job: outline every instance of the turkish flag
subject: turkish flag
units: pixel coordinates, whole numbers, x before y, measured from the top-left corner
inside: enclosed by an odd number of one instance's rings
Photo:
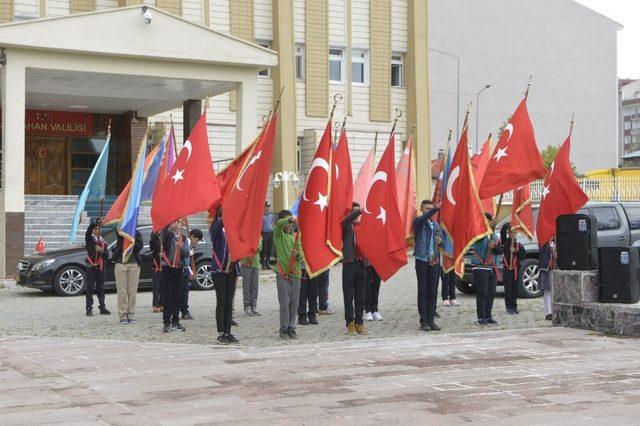
[[[493,153],[479,189],[479,198],[484,199],[507,192],[512,189],[520,187],[538,178],[543,178],[546,172],[543,161],[537,147],[533,127],[529,117],[525,97],[519,105],[503,131]]]
[[[374,144],[365,161],[362,165],[356,178],[353,185],[353,200],[362,206],[366,200],[370,181],[373,176],[375,168],[376,145]]]
[[[463,256],[474,242],[492,233],[488,222],[485,217],[478,194],[475,187],[472,169],[468,154],[467,128],[465,127],[452,161],[440,212],[440,221],[443,228],[453,240],[453,259],[456,273],[461,277],[464,272]]]
[[[203,113],[196,123],[189,137],[184,143],[183,147],[168,175],[163,181],[157,183],[151,207],[151,216],[154,230],[160,230],[177,219],[207,210],[213,203],[220,198],[220,191],[217,182],[209,148],[206,119],[206,113]]]
[[[413,221],[417,214],[416,202],[415,169],[413,161],[413,138],[411,137],[408,141],[405,149],[397,165],[396,170],[397,185],[398,203],[401,217],[405,231],[405,238],[411,237],[413,229]]]
[[[544,184],[542,198],[539,209],[536,232],[539,246],[542,247],[556,234],[556,218],[561,215],[568,214],[575,214],[589,199],[580,186],[575,176],[569,159],[570,149],[570,134],[559,150],[554,161],[551,166]]]
[[[301,242],[305,256],[308,276],[313,277],[328,269],[340,260],[340,253],[330,247],[329,242],[330,237],[328,228],[330,189],[332,162],[332,136],[331,121],[329,120],[325,128],[324,133],[316,150],[313,162],[309,171],[306,184],[298,209],[299,215],[298,220]]]
[[[232,262],[255,255],[261,235],[261,228],[274,148],[277,117],[277,112],[271,118],[254,148],[248,153],[240,173],[228,181],[232,185],[224,185],[229,192],[223,195],[222,203],[223,209],[223,219]]]
[[[363,212],[356,239],[357,245],[364,255],[370,262],[382,279],[386,281],[390,278],[403,266],[407,263],[405,228],[398,206],[397,184],[394,161],[395,151],[394,135],[392,134],[378,166],[370,182],[368,194],[365,202],[362,207]]]
[[[341,220],[352,210],[353,196],[353,178],[349,151],[346,130],[343,129],[339,139],[333,150],[333,169],[331,177],[331,186],[329,202],[328,225],[328,232],[330,244],[335,251],[342,252],[343,242]]]
[[[472,156],[471,161],[476,187],[482,182],[491,159],[491,137],[489,137],[482,147],[481,151]],[[486,213],[490,213],[494,217],[494,199],[492,195],[491,197],[481,200],[483,209]]]
[[[533,240],[534,226],[534,220],[532,206],[532,200],[530,184],[527,184],[513,191],[512,215],[511,220],[511,227],[517,229],[527,235],[529,239]]]

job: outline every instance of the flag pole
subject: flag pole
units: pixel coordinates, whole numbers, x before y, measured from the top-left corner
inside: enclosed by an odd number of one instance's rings
[[[390,138],[392,134],[393,135],[394,135],[396,127],[398,121],[402,116],[402,111],[398,108],[395,109],[396,114],[393,121],[393,125],[390,134]]]
[[[100,207],[98,219],[99,217],[100,221],[98,224],[98,238],[101,238],[101,231],[102,221],[101,221],[103,214],[105,197],[104,193],[100,200]],[[107,140],[111,139],[110,138],[111,130],[111,119],[110,117],[108,123],[107,136]]]
[[[574,125],[574,118],[575,114],[573,112],[572,115],[570,125],[569,136],[573,135],[572,134],[573,129]]]
[[[529,79],[527,85],[524,95],[524,98],[527,99],[528,99],[528,96],[529,92],[532,82],[532,74],[531,74]]]

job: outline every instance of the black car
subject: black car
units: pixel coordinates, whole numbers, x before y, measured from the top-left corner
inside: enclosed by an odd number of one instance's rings
[[[22,286],[39,289],[45,291],[54,291],[61,296],[75,296],[83,293],[86,282],[86,251],[84,245],[53,251],[42,254],[33,254],[20,261],[17,268],[18,278],[17,283]],[[194,257],[196,266],[196,276],[192,283],[192,287],[199,290],[213,290],[213,282],[211,276],[211,258],[212,248],[210,243],[206,241],[201,241],[196,248]],[[152,284],[153,261],[149,245],[150,235],[152,230],[152,226],[142,226],[138,228],[145,244],[141,252],[142,262],[140,276],[139,288],[150,288]],[[107,261],[105,272],[105,289],[115,289],[114,261]],[[110,251],[114,248],[117,236],[115,231],[108,231],[103,236]]]

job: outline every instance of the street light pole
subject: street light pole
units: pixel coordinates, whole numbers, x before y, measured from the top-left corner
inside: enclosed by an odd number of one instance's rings
[[[434,48],[427,48],[433,51],[456,59],[457,65],[457,93],[456,114],[456,140],[459,140],[460,113],[460,57],[451,53]]]
[[[477,152],[479,148],[478,147],[479,137],[478,139],[479,123],[479,117],[480,119],[479,113],[480,109],[479,108],[479,97],[482,92],[491,87],[491,85],[490,84],[486,84],[481,90],[476,93],[476,132],[475,151]]]

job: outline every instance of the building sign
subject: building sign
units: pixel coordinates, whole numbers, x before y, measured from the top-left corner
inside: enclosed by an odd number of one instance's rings
[[[25,110],[25,133],[28,135],[53,136],[60,136],[83,137],[93,136],[93,114],[89,113],[35,110]]]

